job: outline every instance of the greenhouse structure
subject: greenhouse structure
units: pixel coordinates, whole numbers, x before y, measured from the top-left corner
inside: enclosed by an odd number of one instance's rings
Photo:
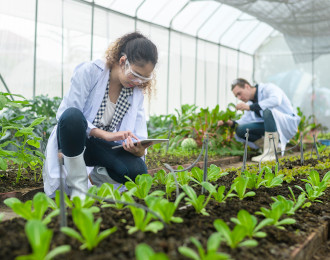
[[[330,72],[330,0],[9,0],[0,0],[0,259],[90,259],[185,260],[246,259],[307,260],[330,259]],[[134,34],[141,45],[122,44],[120,52],[112,43]],[[155,87],[150,95],[144,91],[151,86]]]

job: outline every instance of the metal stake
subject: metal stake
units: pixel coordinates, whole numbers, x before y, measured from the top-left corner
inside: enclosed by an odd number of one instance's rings
[[[245,141],[245,145],[243,159],[243,165],[241,170],[242,174],[244,172],[246,168],[247,152],[248,141],[249,135],[249,130],[247,127],[245,137],[246,137]]]
[[[203,181],[206,182],[207,180],[207,172],[208,166],[207,168],[208,158],[208,134],[206,134],[206,138],[204,140],[205,147],[204,162],[204,166]],[[202,185],[202,189],[201,193],[204,194],[205,190],[205,189]]]
[[[301,136],[300,142],[300,146],[301,158],[301,165],[305,164],[304,163],[304,159],[303,148],[303,142],[302,141],[303,137]]]
[[[65,227],[67,226],[66,209],[64,199],[64,185],[63,170],[64,160],[61,149],[59,149],[58,152],[58,156],[60,167],[60,225],[61,227]]]

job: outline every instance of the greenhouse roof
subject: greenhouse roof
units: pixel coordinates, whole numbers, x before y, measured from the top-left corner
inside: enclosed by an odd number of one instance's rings
[[[283,34],[297,62],[311,60],[330,51],[330,18],[329,13],[330,1],[326,0],[311,1],[307,0],[216,0],[212,1],[192,0],[111,0],[94,0],[95,4],[139,19],[203,39],[253,54],[260,45],[272,34],[278,32]]]

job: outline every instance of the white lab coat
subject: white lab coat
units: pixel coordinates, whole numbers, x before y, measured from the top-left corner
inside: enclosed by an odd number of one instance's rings
[[[281,150],[284,151],[287,144],[292,137],[296,134],[300,120],[300,118],[293,109],[291,103],[283,91],[283,90],[274,84],[270,83],[264,84],[262,83],[258,85],[258,103],[262,110],[260,113],[262,115],[264,109],[270,109],[273,115],[276,124],[277,130],[281,144]],[[258,116],[252,111],[244,111],[243,115],[240,120],[235,121],[239,124],[244,124],[256,122],[264,122],[263,118]],[[246,103],[251,106],[252,102],[250,101]]]
[[[92,123],[98,111],[104,96],[109,76],[109,68],[106,67],[104,62],[100,60],[90,62],[86,62],[79,65],[75,68],[71,81],[69,92],[65,95],[56,115],[57,121],[67,108],[72,107],[78,108],[84,115],[88,123],[86,134],[88,137],[91,130],[95,127]],[[128,97],[128,100],[131,105],[129,109],[117,127],[114,132],[119,131],[131,131],[140,139],[147,139],[147,128],[143,103],[144,97],[142,90],[136,87],[133,89],[133,95]],[[44,187],[45,193],[49,196],[53,196],[55,191],[59,188],[60,180],[60,165],[58,159],[57,126],[56,124],[49,138],[45,154],[46,158],[44,164],[43,173]],[[64,177],[66,175],[65,166],[63,168]],[[69,191],[66,186],[67,193]]]

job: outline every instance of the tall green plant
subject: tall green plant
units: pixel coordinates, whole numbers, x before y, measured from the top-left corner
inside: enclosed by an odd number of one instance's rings
[[[0,110],[6,109],[0,118],[0,124],[1,132],[0,137],[3,139],[9,132],[10,139],[0,143],[0,169],[6,170],[8,166],[9,162],[13,163],[18,166],[16,182],[19,182],[23,170],[30,168],[36,173],[38,171],[36,170],[42,167],[42,159],[44,158],[43,154],[39,151],[41,138],[35,132],[36,127],[42,123],[45,119],[45,117],[36,117],[26,125],[23,121],[25,117],[22,113],[13,116],[5,112],[21,108],[28,103],[21,95],[14,95],[23,99],[23,101],[11,101],[8,97],[9,94],[0,92]],[[35,179],[37,178],[35,173]]]

